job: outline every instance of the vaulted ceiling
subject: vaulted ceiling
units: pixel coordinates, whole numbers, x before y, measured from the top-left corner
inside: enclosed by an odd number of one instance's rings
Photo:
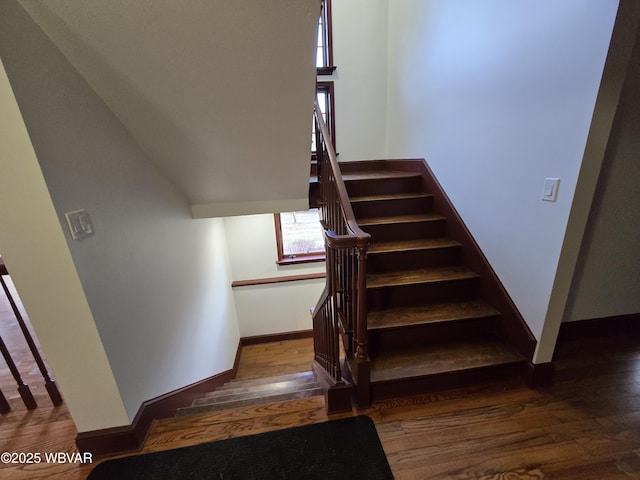
[[[315,37],[321,0],[20,0],[21,4],[115,114],[149,156],[182,192],[199,217],[275,210],[275,205],[293,205],[306,197],[308,184],[311,116],[315,84]]]

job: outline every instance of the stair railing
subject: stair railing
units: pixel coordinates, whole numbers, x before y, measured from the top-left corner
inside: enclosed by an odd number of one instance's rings
[[[0,256],[0,284],[13,311],[24,338],[45,382],[45,387],[53,405],[57,406],[61,405],[63,401],[61,396],[54,381],[50,376],[46,366],[35,342],[3,277],[10,276]],[[18,386],[18,391],[27,409],[31,410],[36,408],[37,404],[28,386],[24,383],[16,364],[1,336],[0,339],[0,351]],[[0,391],[0,413],[6,413],[8,405],[4,396]]]
[[[314,112],[317,172],[320,191],[319,210],[324,232],[326,251],[326,286],[314,310],[313,319],[315,361],[331,379],[334,385],[343,384],[343,376],[347,375],[356,384],[356,396],[359,407],[370,404],[368,339],[367,330],[366,265],[370,235],[359,228],[354,215],[328,129],[317,101]],[[348,364],[349,372],[343,371],[340,362],[340,336]]]

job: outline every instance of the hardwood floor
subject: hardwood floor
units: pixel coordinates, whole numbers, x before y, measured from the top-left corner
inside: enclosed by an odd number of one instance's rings
[[[518,480],[531,479],[609,480],[640,478],[640,342],[621,336],[565,342],[558,347],[556,358],[556,380],[550,387],[533,391],[516,381],[379,402],[366,410],[330,416],[336,418],[367,413],[374,421],[396,479]],[[322,396],[156,421],[143,450],[149,452],[328,420]],[[29,381],[40,406],[34,411],[26,412],[15,392],[15,384],[8,383],[3,364],[0,373],[1,385],[13,408],[12,412],[0,417],[0,451],[33,453],[74,452],[75,429],[65,405],[53,408],[35,374]],[[253,378],[308,369],[312,353],[312,340],[304,339],[244,347],[238,374],[238,378]],[[101,458],[89,465],[40,463],[36,465],[0,464],[0,479],[84,479]],[[7,339],[13,327],[0,295],[0,334]],[[21,357],[21,367],[28,365],[28,357]]]

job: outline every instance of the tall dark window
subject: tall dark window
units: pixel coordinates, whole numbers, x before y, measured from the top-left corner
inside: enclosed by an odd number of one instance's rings
[[[336,145],[335,138],[335,126],[334,103],[334,93],[333,82],[322,82],[317,82],[316,91],[317,99],[324,120],[328,127],[331,138],[331,142],[335,150]],[[315,140],[315,121],[312,126],[312,157],[315,157],[316,149]]]
[[[318,26],[316,61],[317,75],[331,75],[336,68],[333,64],[332,37],[331,12],[331,0],[324,0]]]

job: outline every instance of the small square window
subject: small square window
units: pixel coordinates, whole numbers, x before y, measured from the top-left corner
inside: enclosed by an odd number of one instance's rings
[[[320,223],[318,209],[311,209],[302,211],[284,212],[275,215],[275,221],[278,252],[278,264],[307,262],[324,260],[325,252],[323,229]]]

